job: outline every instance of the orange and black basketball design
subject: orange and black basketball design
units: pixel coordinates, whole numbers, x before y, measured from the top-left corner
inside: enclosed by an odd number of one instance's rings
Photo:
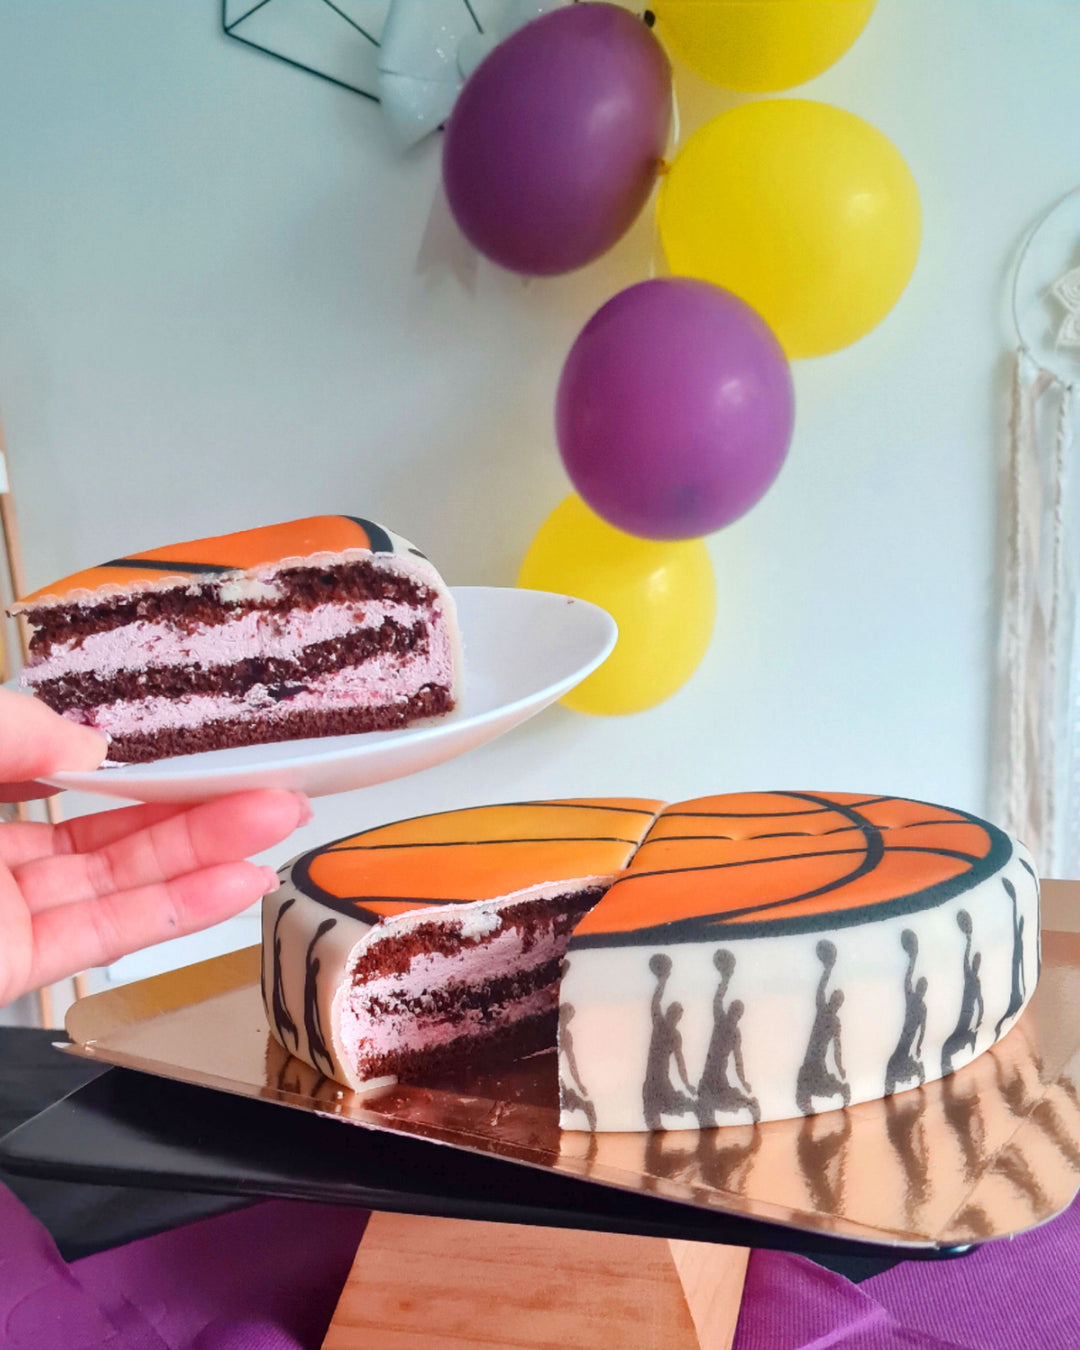
[[[1012,845],[1003,831],[965,812],[910,800],[864,794],[777,792],[724,795],[680,803],[662,812],[621,878],[577,925],[571,947],[672,943],[827,930],[927,909],[964,893],[998,870],[1011,857]]]
[[[329,908],[370,923],[417,908],[492,899],[532,887],[591,878],[607,879],[624,869],[663,803],[621,798],[507,804],[473,808],[420,817],[367,830],[301,856],[291,865],[291,883],[302,893]]]
[[[129,587],[134,582],[159,582],[166,578],[191,579],[201,576],[208,577],[273,565],[285,559],[304,558],[321,553],[338,554],[354,548],[384,554],[404,551],[419,557],[423,555],[376,523],[352,516],[325,515],[167,546],[116,559],[63,578],[21,599],[11,612],[27,608],[42,600],[62,597],[76,591],[95,591],[105,587]]]

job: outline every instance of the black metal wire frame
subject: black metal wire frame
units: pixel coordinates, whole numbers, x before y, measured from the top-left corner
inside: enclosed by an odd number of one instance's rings
[[[237,27],[271,0],[259,0],[230,23],[227,17],[228,0],[221,0],[221,24],[223,32],[226,36],[252,49],[263,53],[293,68],[312,75],[375,103],[380,101],[377,95],[368,90],[347,83],[329,74],[255,42],[239,34]],[[381,45],[374,35],[358,24],[331,0],[320,0],[330,9],[377,49]],[[484,31],[470,0],[461,0],[479,33]]]
[[[379,103],[378,96],[370,91],[347,83],[327,73],[253,41],[235,32],[236,28],[271,0],[258,0],[230,24],[227,17],[227,0],[221,0],[221,24],[223,33],[228,37],[252,49],[263,53],[293,68],[313,75],[329,83],[358,95],[374,103]],[[375,47],[380,45],[377,39],[354,21],[330,0],[321,0],[324,4],[353,28]]]

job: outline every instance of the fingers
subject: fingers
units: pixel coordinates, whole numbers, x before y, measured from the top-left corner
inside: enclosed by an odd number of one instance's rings
[[[26,988],[37,988],[84,969],[106,965],[132,951],[209,927],[242,911],[278,884],[274,870],[247,862],[233,862],[206,868],[159,884],[119,892],[92,901],[54,906],[33,915],[33,957]]]
[[[154,803],[113,809],[71,819],[60,824],[54,832],[53,853],[90,853],[149,827],[193,808],[194,803]]]
[[[37,857],[11,868],[31,912],[161,885],[202,870],[246,858],[271,846],[312,817],[306,798],[287,791],[257,790],[215,800],[166,815],[161,807],[136,808],[69,823],[66,835],[56,832],[62,844],[107,841],[93,851]],[[122,833],[125,824],[142,825],[130,833]]]
[[[92,852],[118,839],[189,809],[188,804],[172,804],[141,805],[109,810],[63,822],[56,826],[32,821],[7,823],[0,830],[0,861],[11,870],[34,859],[79,852]],[[72,897],[61,897],[62,902]]]
[[[22,784],[59,772],[89,771],[98,767],[106,756],[108,741],[101,733],[63,718],[37,699],[10,690],[0,689],[0,781],[9,792]],[[6,796],[4,800],[19,799]]]

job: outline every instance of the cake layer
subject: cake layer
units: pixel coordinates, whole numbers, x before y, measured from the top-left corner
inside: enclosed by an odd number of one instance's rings
[[[432,632],[425,648],[402,654],[394,651],[372,653],[362,664],[339,667],[332,661],[328,673],[310,676],[303,672],[300,684],[255,684],[235,694],[228,691],[175,697],[156,695],[98,705],[89,710],[73,709],[73,714],[111,735],[144,733],[169,727],[190,727],[208,722],[273,711],[288,703],[290,711],[318,711],[363,703],[380,707],[403,703],[429,684],[449,694],[453,671],[446,633]]]
[[[283,705],[256,718],[245,717],[203,722],[193,726],[172,726],[149,732],[116,734],[110,740],[108,764],[149,762],[153,760],[220,749],[304,739],[394,730],[421,720],[445,715],[453,706],[446,690],[427,686],[403,702],[378,707],[349,705],[334,708],[299,710]]]
[[[428,1052],[465,1040],[494,1042],[518,1021],[557,1012],[559,968],[574,924],[604,893],[602,885],[540,899],[534,898],[443,914],[407,925],[383,925],[375,929],[351,964],[353,986],[342,1001],[339,1033],[343,1052],[361,1078],[404,1077],[423,1064]]]
[[[372,635],[388,625],[391,632],[414,629],[417,624],[429,622],[437,611],[433,604],[418,606],[397,601],[373,600],[360,603],[337,600],[308,609],[276,611],[238,606],[215,617],[215,622],[181,627],[170,621],[136,620],[123,629],[106,629],[52,644],[48,655],[33,662],[31,673],[36,688],[58,679],[89,673],[102,679],[119,671],[167,669],[176,666],[227,667],[250,657],[254,647],[265,660],[290,660],[309,648],[347,637],[371,641]]]
[[[428,628],[421,622],[409,628],[386,620],[379,628],[359,628],[344,636],[308,646],[292,658],[257,656],[243,658],[229,665],[181,665],[119,670],[105,677],[90,672],[33,683],[34,693],[59,713],[75,708],[92,709],[104,704],[162,698],[172,703],[188,695],[203,694],[241,697],[261,685],[272,695],[288,696],[314,679],[348,668],[354,668],[378,657],[424,657],[429,643]]]
[[[487,1071],[508,1065],[517,1059],[550,1050],[555,1041],[557,1032],[557,999],[552,995],[537,1001],[538,1011],[533,1012],[523,1005],[518,1008],[516,1018],[495,1029],[483,1025],[476,1034],[463,1033],[451,1041],[402,1052],[395,1058],[396,1069],[389,1081],[430,1081],[436,1077],[459,1075],[463,1069],[474,1067]]]
[[[57,644],[66,644],[144,623],[164,623],[180,634],[226,623],[238,615],[253,613],[271,615],[313,611],[328,603],[353,604],[383,603],[415,607],[431,605],[437,592],[420,577],[392,567],[345,555],[342,559],[328,559],[324,567],[308,568],[268,566],[261,576],[235,578],[229,575],[211,580],[173,579],[141,592],[108,592],[101,598],[91,595],[76,603],[35,606],[28,602],[12,607],[12,613],[24,612],[36,630],[31,642],[31,655],[43,656]]]

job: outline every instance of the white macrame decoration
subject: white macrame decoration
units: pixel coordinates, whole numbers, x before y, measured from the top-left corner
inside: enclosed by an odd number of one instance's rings
[[[435,132],[445,123],[468,76],[493,48],[527,22],[571,0],[222,0],[221,19],[223,33],[239,42],[381,105],[384,123],[395,146],[403,152]]]
[[[567,0],[392,0],[381,38],[377,62],[378,93],[392,136],[400,149],[406,149],[438,129],[446,121],[466,79],[489,51],[517,29],[546,11],[560,7]]]
[[[1044,876],[1080,876],[1080,626],[1076,610],[1080,593],[1080,476],[1073,470],[1080,380],[1080,193],[1079,189],[1059,201],[1034,227],[1023,246],[1014,276],[1013,315],[1019,341],[1015,359],[1004,531],[1006,540],[998,692],[997,749],[993,787],[995,820],[1028,843]]]

